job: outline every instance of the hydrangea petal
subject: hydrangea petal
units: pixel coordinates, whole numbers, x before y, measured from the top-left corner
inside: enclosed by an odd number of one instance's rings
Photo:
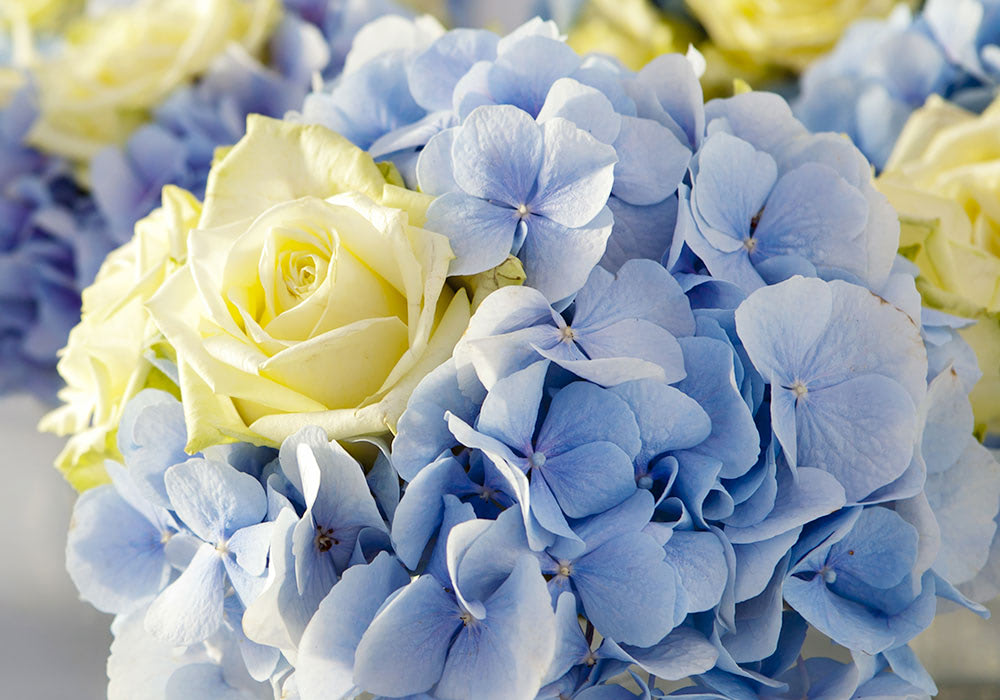
[[[452,158],[455,180],[465,193],[475,197],[501,202],[515,208],[527,202],[543,162],[544,152],[542,132],[532,118],[516,107],[502,105],[477,109],[469,115],[455,137],[452,146]]]

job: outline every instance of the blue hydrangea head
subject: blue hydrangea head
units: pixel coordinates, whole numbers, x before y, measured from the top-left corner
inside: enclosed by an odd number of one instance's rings
[[[982,110],[989,102],[1000,75],[997,47],[1000,5],[992,0],[965,0],[955,3],[944,0],[931,0],[915,18],[903,7],[886,19],[860,21],[851,26],[831,53],[813,63],[801,77],[801,92],[794,105],[797,116],[813,131],[829,131],[848,134],[877,169],[883,169],[908,116],[935,93],[977,111]]]
[[[92,281],[102,260],[112,247],[102,231],[92,200],[75,184],[69,166],[24,145],[24,140],[35,114],[29,90],[22,90],[0,114],[0,266],[3,270],[2,292],[3,310],[0,333],[0,392],[26,389],[46,399],[53,396],[59,384],[54,371],[57,351],[64,346],[70,329],[80,320],[80,291]]]
[[[765,93],[750,93],[725,100],[716,100],[706,105],[709,135],[691,165],[689,190],[681,188],[678,220],[668,260],[671,269],[683,272],[690,263],[683,251],[693,252],[713,277],[736,284],[746,293],[797,274],[847,280],[880,291],[892,270],[898,236],[898,223],[894,210],[874,188],[869,167],[863,156],[845,139],[830,134],[813,136],[794,118],[782,98]]]

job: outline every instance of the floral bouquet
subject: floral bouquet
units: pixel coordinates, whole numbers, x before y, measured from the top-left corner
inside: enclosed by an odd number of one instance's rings
[[[53,399],[59,383],[55,370],[58,350],[65,345],[69,331],[80,319],[82,290],[92,282],[107,253],[131,239],[136,222],[159,205],[162,186],[173,183],[201,197],[215,148],[234,144],[243,134],[246,116],[252,112],[278,117],[300,106],[316,72],[331,77],[340,73],[353,36],[363,24],[381,14],[403,11],[387,0],[286,0],[202,0],[4,0],[0,6],[0,264],[5,279],[0,300],[0,394],[22,390]]]
[[[341,76],[317,88],[283,120],[253,114],[240,141],[212,157],[203,196],[173,185],[101,268],[59,366],[68,384],[46,426],[71,436],[60,465],[81,490],[67,544],[67,567],[84,600],[113,615],[108,698],[579,698],[921,698],[937,690],[908,643],[931,623],[940,604],[983,614],[1000,576],[995,517],[1000,507],[1000,466],[974,436],[969,393],[981,373],[959,330],[971,321],[922,306],[913,264],[898,255],[900,223],[859,150],[841,135],[809,132],[776,94],[749,92],[704,103],[696,55],[663,54],[635,73],[608,57],[577,55],[550,22],[531,21],[506,36],[392,17],[360,29]],[[802,651],[809,630],[840,648],[838,660]]]

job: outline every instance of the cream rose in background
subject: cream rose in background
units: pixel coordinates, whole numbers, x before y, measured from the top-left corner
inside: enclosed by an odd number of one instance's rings
[[[704,26],[715,45],[724,51],[742,54],[745,62],[774,65],[799,71],[820,55],[830,50],[849,25],[856,20],[865,17],[885,17],[900,0],[686,0],[687,6]]]
[[[1000,433],[1000,101],[995,102],[981,115],[975,115],[933,95],[922,108],[912,113],[877,184],[899,213],[901,222],[900,251],[920,268],[918,287],[927,305],[979,322],[959,332],[976,351],[983,374],[971,395],[979,430]]]
[[[132,131],[148,119],[149,110],[159,104],[172,89],[202,73],[230,42],[239,42],[252,53],[259,51],[280,13],[279,0],[138,0],[128,6],[110,9],[99,16],[82,18],[70,25],[59,48],[34,66],[40,114],[28,138],[39,149],[84,162],[106,145],[122,143]]]
[[[208,182],[203,214],[188,239],[189,261],[175,272],[147,304],[153,319],[176,354],[191,453],[216,443],[236,440],[275,445],[305,425],[320,425],[333,440],[392,431],[416,383],[447,358],[469,322],[470,308],[465,290],[453,291],[445,282],[452,251],[445,236],[419,228],[431,198],[390,183],[367,154],[323,127],[297,125],[255,116],[249,119],[247,134],[213,169]]]
[[[117,430],[125,403],[140,390],[148,386],[169,389],[170,381],[156,367],[158,357],[171,354],[162,344],[162,337],[145,308],[145,304],[164,281],[186,258],[186,233],[197,221],[202,208],[190,193],[170,185],[164,189],[161,207],[137,224],[133,239],[110,254],[103,264],[94,283],[83,292],[82,320],[72,331],[57,367],[67,385],[58,393],[64,405],[44,417],[39,429],[70,437],[55,463],[77,490],[84,490],[105,481],[104,461],[108,458],[120,458],[116,444]]]

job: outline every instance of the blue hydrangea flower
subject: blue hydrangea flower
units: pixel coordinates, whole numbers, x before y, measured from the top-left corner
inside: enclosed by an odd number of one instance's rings
[[[497,380],[542,358],[548,359],[580,377],[607,387],[646,377],[672,383],[684,378],[685,372],[681,350],[676,338],[693,334],[695,325],[690,306],[679,285],[661,266],[646,260],[628,261],[615,275],[596,267],[575,297],[573,306],[562,313],[555,311],[541,293],[529,287],[507,287],[488,296],[478,308],[463,339],[455,351],[456,361],[471,363],[488,388]]]
[[[996,594],[1000,577],[1000,465],[973,437],[968,395],[980,372],[957,330],[968,322],[921,308],[913,267],[896,257],[896,216],[871,185],[871,167],[845,138],[810,134],[777,96],[755,93],[705,104],[688,60],[666,55],[635,74],[604,57],[576,57],[551,24],[537,19],[503,38],[476,29],[445,33],[433,22],[391,17],[363,29],[340,78],[310,97],[304,115],[336,126],[437,198],[428,224],[452,235],[458,255],[453,272],[476,273],[517,254],[528,269],[528,286],[503,288],[483,300],[451,358],[419,383],[391,441],[372,435],[353,445],[331,444],[317,427],[289,437],[279,452],[247,445],[217,446],[186,456],[182,408],[168,393],[143,391],[127,407],[117,437],[127,469],[111,465],[112,484],[80,497],[67,562],[83,596],[120,615],[110,665],[111,697],[130,697],[146,675],[155,697],[344,697],[625,699],[637,696],[619,684],[627,671],[644,699],[663,695],[655,679],[693,679],[673,696],[727,699],[922,696],[937,690],[907,642],[930,623],[939,597],[985,615],[974,599]],[[214,140],[236,132],[253,101],[213,102],[209,76],[128,148],[119,167],[161,175],[147,163],[178,154],[177,173],[208,162]],[[229,64],[233,81],[273,105],[304,78],[311,44],[286,23],[287,51],[271,58],[276,74]],[[809,626],[853,651],[850,663],[802,656]],[[354,11],[300,0],[299,12],[326,30]],[[962,52],[969,38],[949,44],[949,61],[988,73],[991,51]],[[126,214],[142,189],[115,185],[102,201]],[[970,28],[968,0],[949,31]],[[932,8],[930,24],[949,19]]]
[[[736,311],[737,330],[752,361],[771,386],[771,422],[789,465],[815,465],[834,474],[846,490],[848,502],[857,502],[903,475],[911,463],[918,430],[917,411],[926,391],[926,355],[916,327],[905,314],[861,288],[841,281],[828,282],[800,277],[755,292]]]
[[[705,123],[701,90],[691,65],[681,55],[658,58],[637,75],[603,56],[579,57],[561,40],[554,24],[535,18],[502,38],[483,30],[459,29],[435,38],[414,23],[410,29],[394,28],[382,51],[359,51],[355,67],[325,90],[309,95],[301,118],[336,129],[379,159],[392,160],[409,184],[436,194],[466,189],[467,183],[452,173],[454,136],[449,130],[462,127],[478,107],[513,106],[541,123],[563,118],[617,151],[613,189],[607,202],[616,226],[604,249],[601,262],[613,270],[634,257],[658,259],[670,245],[669,233],[677,212],[676,190]],[[499,200],[517,210],[531,193],[514,191],[516,201]],[[511,248],[518,250],[522,234],[517,234]],[[581,202],[592,193],[580,191]],[[500,253],[490,249],[491,260]]]
[[[321,30],[330,54],[329,60],[323,70],[324,77],[332,78],[340,74],[343,69],[346,57],[350,50],[355,36],[363,26],[380,17],[387,15],[412,16],[412,12],[407,8],[392,0],[285,0],[284,4],[285,8]]]
[[[173,511],[198,540],[193,556],[180,577],[158,595],[146,614],[146,626],[155,635],[179,645],[191,644],[208,638],[222,623],[226,590],[231,584],[244,605],[252,601],[263,589],[271,524],[263,522],[267,509],[265,493],[258,480],[222,462],[195,458],[166,470],[165,485]]]
[[[982,110],[988,103],[1000,77],[997,45],[1000,40],[1000,4],[992,0],[930,0],[915,19],[902,7],[885,20],[866,20],[855,23],[844,35],[831,53],[813,63],[801,77],[801,93],[794,104],[797,116],[813,131],[832,131],[847,134],[878,169],[884,167],[907,118],[934,93],[973,109]]]
[[[249,603],[244,624],[248,634],[254,640],[284,649],[295,649],[310,617],[347,567],[356,561],[355,554],[363,539],[381,535],[385,548],[389,547],[387,529],[366,481],[362,467],[335,442],[330,442],[321,428],[305,428],[283,441],[279,456],[281,472],[302,504],[301,517],[292,501],[282,499],[274,491],[275,480],[269,477],[271,511],[279,507],[270,544],[270,580],[258,599]]]
[[[856,511],[818,546],[791,567],[783,588],[785,600],[809,622],[837,642],[849,648],[873,654],[902,645],[930,624],[935,608],[933,575],[927,573],[919,583],[912,580],[911,571],[916,562],[918,535],[915,529],[893,511],[877,506]]]
[[[49,400],[59,386],[55,370],[56,352],[64,346],[70,329],[79,321],[81,290],[92,281],[100,264],[113,245],[102,230],[93,203],[74,182],[68,165],[23,145],[35,115],[29,91],[22,91],[0,113],[0,278],[0,392],[27,390]]]
[[[441,195],[429,207],[427,227],[448,236],[456,256],[449,273],[459,275],[478,273],[498,265],[510,254],[516,254],[524,264],[528,283],[554,302],[565,299],[578,290],[603,254],[613,218],[605,206],[614,180],[615,151],[564,119],[554,118],[538,125],[526,112],[508,105],[478,108],[455,132],[445,132],[436,138],[450,140],[450,161],[437,164],[442,170],[428,176],[425,165],[417,164],[423,190]],[[455,183],[446,190],[433,187],[445,180]]]
[[[691,167],[691,191],[684,188],[669,262],[677,270],[683,244],[696,254],[713,277],[734,283],[748,293],[768,283],[776,282],[795,274],[844,279],[878,290],[886,283],[895,255],[894,212],[882,196],[874,190],[866,163],[854,147],[842,139],[808,135],[778,97],[751,93],[727,100],[715,101],[708,106],[711,136],[704,143]],[[765,111],[778,115],[777,125],[763,128],[758,120]]]
[[[471,518],[471,508],[452,502],[462,512],[447,538],[446,566],[410,581],[404,570],[387,555],[381,555],[370,565],[351,568],[323,603],[304,634],[302,646],[305,651],[298,665],[298,683],[303,693],[334,692],[347,693],[360,688],[395,697],[430,692],[441,698],[480,697],[534,697],[554,652],[554,615],[537,561],[529,555],[520,558],[495,586],[484,587],[474,572],[470,578],[477,584],[475,598],[457,581],[458,569],[465,564],[465,551],[482,530],[480,521]],[[343,616],[343,609],[357,611],[353,616]]]

